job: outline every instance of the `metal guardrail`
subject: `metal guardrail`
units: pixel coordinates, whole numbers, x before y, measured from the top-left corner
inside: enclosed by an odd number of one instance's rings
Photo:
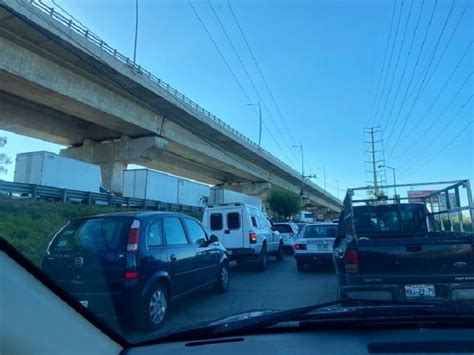
[[[168,211],[189,212],[203,212],[203,207],[185,205],[170,203],[154,200],[125,197],[116,196],[102,193],[80,191],[40,185],[11,182],[0,180],[0,194],[2,193],[35,199],[51,199],[64,202],[79,202],[91,205],[113,206],[129,208],[138,208]]]
[[[274,161],[288,169],[297,173],[292,167],[263,148],[219,118],[205,109],[171,86],[157,77],[149,71],[143,68],[131,59],[110,46],[98,36],[81,24],[77,23],[71,18],[69,18],[58,11],[54,7],[50,7],[40,0],[18,0],[32,5],[43,12],[83,37],[125,64],[129,66],[138,74],[143,75],[144,78],[149,80],[153,84],[164,90],[173,98],[186,105],[190,106],[197,111],[218,124],[224,129],[238,137]]]

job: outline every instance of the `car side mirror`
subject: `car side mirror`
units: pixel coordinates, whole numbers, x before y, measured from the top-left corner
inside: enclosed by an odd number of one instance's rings
[[[214,243],[218,242],[218,238],[217,236],[212,234],[213,235],[210,235],[209,239],[210,243]]]
[[[273,231],[277,231],[277,228],[273,226],[271,226],[271,230]]]

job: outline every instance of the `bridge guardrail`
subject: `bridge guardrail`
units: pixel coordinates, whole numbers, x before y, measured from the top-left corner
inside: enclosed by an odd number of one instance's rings
[[[269,158],[288,169],[296,172],[292,167],[268,151],[262,148],[256,143],[207,110],[202,107],[180,92],[168,84],[157,77],[149,71],[143,68],[131,59],[110,46],[97,35],[81,24],[76,23],[72,18],[68,18],[53,7],[48,6],[40,0],[27,0],[25,1],[45,13],[94,44],[125,64],[131,67],[138,74],[143,75],[156,85],[163,89],[175,99],[189,105],[203,115],[217,123],[225,129],[238,137],[258,150]],[[24,2],[25,0],[17,0]]]
[[[91,204],[113,206],[132,208],[137,208],[172,211],[191,212],[203,212],[203,207],[170,203],[154,200],[134,198],[117,196],[101,193],[81,191],[40,185],[11,182],[0,180],[0,193],[13,194],[34,199],[40,198],[47,199],[52,199],[64,202],[73,201]]]

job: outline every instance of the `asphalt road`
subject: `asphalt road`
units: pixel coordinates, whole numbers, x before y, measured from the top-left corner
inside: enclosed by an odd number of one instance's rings
[[[257,271],[253,265],[232,265],[230,290],[224,294],[216,294],[211,290],[200,292],[172,305],[165,324],[157,333],[130,332],[126,336],[136,341],[142,339],[148,339],[170,330],[191,326],[195,323],[216,320],[231,315],[249,311],[265,309],[282,310],[335,300],[338,296],[337,280],[332,266],[307,268],[304,272],[297,272],[295,260],[292,255],[286,255],[283,262],[276,262],[274,258],[269,258],[268,269],[264,272]]]

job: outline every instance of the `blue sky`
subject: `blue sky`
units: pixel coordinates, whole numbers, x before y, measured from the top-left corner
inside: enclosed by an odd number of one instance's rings
[[[438,0],[433,17],[405,105],[401,105],[435,2],[425,0],[412,51],[407,60],[409,46],[423,1],[398,1],[385,63],[385,71],[381,71],[392,15],[394,1],[230,1],[261,69],[286,121],[282,122],[236,25],[226,1],[211,1],[273,118],[262,106],[263,119],[269,130],[263,129],[262,146],[299,170],[299,151],[291,146],[301,142],[304,147],[306,172],[318,175],[317,183],[323,185],[322,166],[326,168],[328,190],[337,195],[335,178],[342,188],[364,184],[367,179],[363,127],[370,121],[381,121],[384,134],[387,164],[396,167],[401,182],[474,178],[473,163],[473,123],[445,149],[447,145],[473,118],[473,45],[468,47],[473,40],[473,5],[461,0],[456,1],[430,66],[431,57],[452,4],[451,0]],[[137,57],[138,63],[252,139],[258,140],[257,114],[241,91],[203,29],[187,0],[162,1],[140,0],[140,18]],[[133,47],[135,2],[131,0],[96,1],[55,0],[112,46],[132,57]],[[256,102],[258,97],[220,27],[207,1],[192,0],[193,5],[252,101]],[[61,147],[0,131],[0,135],[7,135],[10,143],[2,150],[13,157],[21,151],[40,150],[58,151]],[[401,7],[401,18],[391,62],[389,58]],[[400,106],[399,121],[389,142],[388,136]],[[399,51],[411,5],[412,9],[400,56]],[[425,67],[428,69],[421,94],[417,95]],[[380,99],[378,116],[370,116],[372,106],[376,107]],[[406,119],[406,125],[399,144],[394,145]],[[463,53],[467,53],[448,81]],[[12,178],[12,165],[6,178]],[[399,96],[395,95],[400,82]],[[406,60],[406,71],[401,81]],[[388,115],[393,102],[392,115]]]

